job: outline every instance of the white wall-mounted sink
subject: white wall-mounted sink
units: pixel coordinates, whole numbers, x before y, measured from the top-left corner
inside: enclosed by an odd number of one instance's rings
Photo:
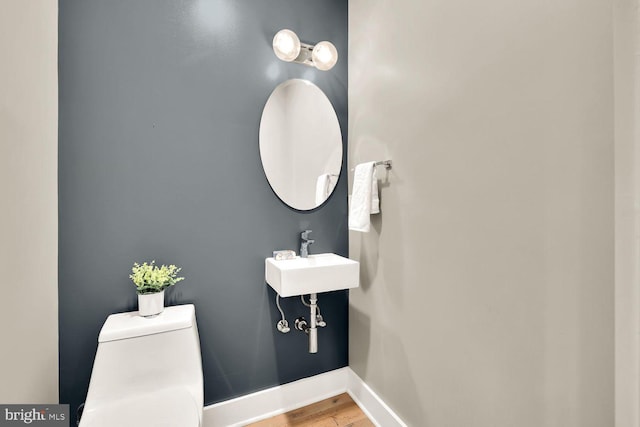
[[[359,287],[359,262],[331,253],[310,255],[306,258],[297,257],[289,260],[276,260],[271,257],[265,259],[265,278],[267,283],[282,297],[311,294]]]

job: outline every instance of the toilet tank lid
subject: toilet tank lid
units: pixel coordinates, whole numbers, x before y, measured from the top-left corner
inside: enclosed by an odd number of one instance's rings
[[[145,318],[140,316],[137,311],[110,315],[105,322],[98,337],[98,342],[105,342],[126,339],[176,330],[190,328],[195,321],[195,308],[193,304],[166,307],[163,312],[153,318]]]

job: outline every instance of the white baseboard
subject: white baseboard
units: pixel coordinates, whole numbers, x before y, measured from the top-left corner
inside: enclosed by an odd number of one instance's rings
[[[203,427],[238,427],[283,413],[343,393],[347,390],[348,374],[349,368],[342,368],[325,373],[261,391],[211,405],[204,408]]]
[[[408,427],[393,410],[350,368],[348,368],[348,378],[347,391],[352,398],[375,425],[379,427]]]
[[[305,406],[345,392],[349,393],[354,400],[377,427],[407,427],[402,421],[349,367],[345,367],[311,377],[211,405],[204,408],[203,421],[203,427],[239,427],[268,418]]]

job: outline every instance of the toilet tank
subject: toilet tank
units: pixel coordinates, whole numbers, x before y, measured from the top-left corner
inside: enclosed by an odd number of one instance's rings
[[[98,340],[98,347],[94,362],[85,408],[86,411],[106,404],[113,404],[114,400],[170,388],[180,388],[189,392],[201,412],[203,407],[203,378],[200,345],[195,316],[195,308],[192,304],[168,307],[156,318],[143,318],[136,312],[114,314],[109,316],[102,327]]]

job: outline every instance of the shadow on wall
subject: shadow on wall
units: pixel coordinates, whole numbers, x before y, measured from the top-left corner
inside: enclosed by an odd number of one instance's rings
[[[351,258],[360,262],[360,287],[363,292],[368,292],[371,287],[381,280],[376,280],[379,275],[392,280],[384,280],[383,284],[390,283],[404,283],[405,269],[404,259],[406,260],[402,243],[406,234],[403,229],[401,234],[383,235],[383,221],[395,221],[395,217],[399,215],[397,191],[389,191],[393,180],[395,187],[400,183],[394,171],[380,168],[378,172],[380,199],[380,213],[371,215],[371,232],[365,233],[350,231],[349,241],[350,247],[349,253]],[[394,287],[388,296],[392,302],[399,306],[403,300],[402,287]],[[388,155],[381,155],[375,158],[388,158]],[[380,244],[382,240],[386,241],[384,245]],[[388,260],[386,264],[379,261]]]

